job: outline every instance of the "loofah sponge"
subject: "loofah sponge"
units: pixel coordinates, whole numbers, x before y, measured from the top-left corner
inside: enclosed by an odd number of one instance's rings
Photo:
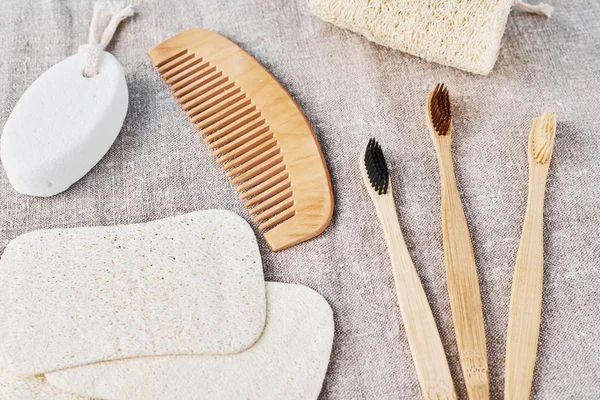
[[[19,376],[0,368],[0,400],[87,400],[90,398],[80,396],[63,391],[47,382],[45,375],[27,376]]]
[[[107,227],[61,229],[31,232],[14,239],[6,248],[0,262],[0,362],[2,368],[24,375],[33,375],[95,362],[141,356],[180,354],[226,354],[239,352],[253,345],[263,332],[266,315],[266,297],[261,258],[254,233],[246,221],[232,212],[216,210],[208,210],[141,224]]]
[[[292,400],[313,400],[318,398],[327,368],[334,334],[334,324],[332,311],[325,299],[313,290],[303,286],[280,283],[267,282],[267,323],[263,334],[254,346],[238,354],[214,356],[174,356],[138,358],[97,363],[47,374],[48,382],[66,391],[102,398],[135,400],[186,399],[227,400],[231,399]]]
[[[313,13],[326,21],[358,33],[375,42],[425,59],[471,72],[486,75],[491,71],[497,58],[508,15],[515,0],[383,0],[308,0]]]

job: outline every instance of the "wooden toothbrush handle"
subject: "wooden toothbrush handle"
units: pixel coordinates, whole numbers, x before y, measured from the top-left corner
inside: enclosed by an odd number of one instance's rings
[[[419,277],[413,264],[399,225],[393,198],[390,194],[378,196],[376,203],[377,211],[384,230],[389,251],[400,309],[413,360],[423,394],[426,399],[457,399],[453,384],[451,374],[434,318]]]
[[[440,166],[442,185],[442,217],[443,239],[448,289],[457,343],[464,377],[469,399],[474,400],[489,399],[489,386],[487,354],[484,321],[478,276],[467,221],[463,210],[454,175],[450,151],[445,156],[440,158]]]
[[[510,400],[529,399],[533,378],[538,342],[541,315],[543,272],[543,208],[545,184],[545,175],[540,179],[530,178],[530,190],[528,202],[512,285],[507,340],[505,375],[505,399]]]

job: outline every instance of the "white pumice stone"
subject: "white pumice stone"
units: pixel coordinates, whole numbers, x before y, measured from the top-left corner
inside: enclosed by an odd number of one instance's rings
[[[19,236],[8,244],[0,261],[0,368],[24,375],[33,375],[103,361],[134,357],[179,354],[226,354],[239,352],[253,345],[260,336],[265,326],[266,308],[265,286],[260,253],[254,233],[246,221],[234,213],[221,210],[207,210],[141,224],[106,227],[77,228],[36,231]]]
[[[0,143],[0,156],[10,183],[20,193],[33,196],[51,196],[64,191],[81,178],[96,165],[112,145],[122,127],[128,109],[128,91],[122,66],[116,58],[107,52],[102,52],[99,63],[98,74],[90,78],[83,77],[84,57],[82,53],[76,54],[53,66],[36,79],[20,98],[5,125]]]
[[[46,375],[48,382],[65,391],[96,398],[137,400],[170,399],[222,400],[241,399],[280,400],[315,400],[319,396],[328,365],[334,333],[333,313],[326,300],[316,292],[304,286],[267,282],[267,321],[263,335],[254,346],[238,354],[214,356],[177,356],[137,358],[99,363],[54,372]]]

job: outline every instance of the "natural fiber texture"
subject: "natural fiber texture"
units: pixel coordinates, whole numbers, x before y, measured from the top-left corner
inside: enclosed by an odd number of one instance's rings
[[[215,400],[253,399],[268,400],[315,400],[320,392],[330,356],[334,331],[332,310],[323,297],[307,287],[273,282],[267,282],[267,321],[263,334],[254,346],[240,353],[220,356],[172,356],[128,359],[94,364],[55,372],[46,375],[49,383],[67,391],[102,398],[130,400],[153,400],[176,399]]]
[[[7,246],[0,261],[0,367],[25,375],[33,375],[96,362],[140,356],[189,354],[231,354],[250,348],[263,333],[266,311],[265,290],[261,259],[254,233],[243,219],[229,211],[207,210],[145,223],[111,227],[92,227],[35,231],[19,236]]]
[[[293,95],[314,127],[332,176],[336,206],[332,225],[318,238],[279,253],[271,253],[259,237],[266,279],[307,285],[323,295],[333,307],[336,330],[333,352],[321,400],[389,400],[422,398],[399,313],[389,260],[381,228],[362,183],[356,159],[370,137],[375,136],[385,149],[403,232],[432,307],[461,400],[466,397],[454,337],[443,262],[438,166],[424,116],[427,95],[439,81],[447,85],[452,96],[454,159],[460,193],[470,225],[479,276],[486,323],[492,398],[502,399],[506,334],[511,283],[527,199],[527,141],[533,119],[546,109],[556,112],[558,124],[545,205],[545,275],[540,342],[532,396],[534,400],[600,399],[600,294],[600,243],[597,235],[600,224],[600,124],[599,113],[600,5],[597,0],[551,2],[556,8],[551,20],[514,10],[510,16],[494,71],[486,78],[429,62],[372,43],[360,36],[326,23],[311,14],[305,0],[205,0],[191,3],[174,0],[143,0],[135,19],[121,26],[108,50],[123,64],[130,90],[129,114],[113,147],[92,171],[64,193],[44,200],[16,194],[0,170],[0,249],[20,234],[40,228],[106,225],[141,222],[208,208],[229,208],[248,219],[246,210],[144,53],[168,37],[193,26],[215,30],[235,41],[264,64]],[[9,0],[2,3],[0,15],[0,126],[4,123],[21,94],[41,72],[75,52],[79,43],[85,42],[92,1]]]
[[[66,392],[48,383],[44,375],[28,376],[19,376],[0,368],[0,400],[81,400],[89,398]]]
[[[399,0],[395,1],[383,0],[309,0],[311,11],[321,18],[338,26],[361,34],[373,41],[432,61],[480,74],[488,74],[492,69],[497,57],[507,18],[514,0],[484,0],[480,1],[464,0]]]

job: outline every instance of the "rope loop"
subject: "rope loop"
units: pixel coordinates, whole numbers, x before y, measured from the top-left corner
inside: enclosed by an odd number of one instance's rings
[[[521,0],[515,0],[515,6],[521,10],[530,13],[538,14],[539,15],[546,16],[547,18],[551,18],[551,15],[554,10],[552,6],[546,3],[541,2],[535,5],[527,3]]]
[[[124,6],[120,3],[110,1],[108,2],[99,2],[95,4],[94,11],[88,35],[88,45],[80,48],[85,53],[84,76],[90,78],[96,75],[100,59],[102,52],[111,41],[120,22],[129,17],[133,16],[135,11],[132,5]]]

